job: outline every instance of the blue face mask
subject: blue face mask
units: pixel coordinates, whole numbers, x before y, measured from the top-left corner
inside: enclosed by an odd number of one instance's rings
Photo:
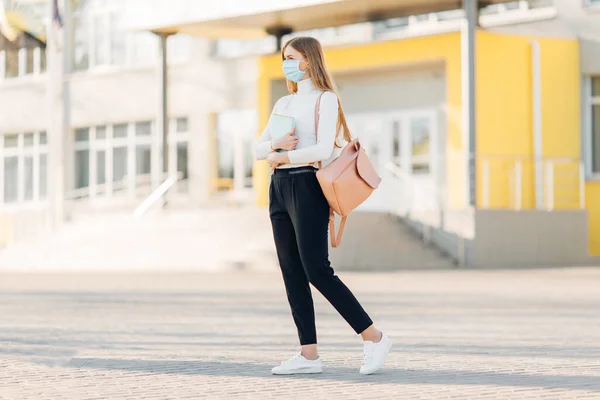
[[[287,79],[296,83],[300,81],[306,72],[307,71],[302,71],[299,67],[301,60],[294,60],[290,59],[288,60],[284,60],[282,68],[285,75]]]

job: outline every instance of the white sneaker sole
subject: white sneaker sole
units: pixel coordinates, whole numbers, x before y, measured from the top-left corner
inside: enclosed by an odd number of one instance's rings
[[[285,375],[306,374],[317,374],[322,373],[322,368],[316,368],[312,367],[314,368],[307,368],[295,370],[291,370],[271,371],[273,375]]]
[[[389,339],[387,345],[385,349],[385,353],[381,360],[376,366],[376,367],[370,370],[364,371],[361,370],[360,373],[362,375],[369,375],[374,373],[381,369],[381,368],[387,357],[392,347],[392,343]]]

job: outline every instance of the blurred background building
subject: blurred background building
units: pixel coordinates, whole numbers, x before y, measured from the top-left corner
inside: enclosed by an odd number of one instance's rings
[[[3,1],[0,23],[0,246],[23,239],[49,228],[58,209],[65,220],[77,219],[77,215],[137,207],[165,178],[162,166],[163,141],[160,120],[160,33],[166,36],[168,71],[168,169],[180,178],[168,195],[172,207],[200,207],[222,201],[266,206],[269,173],[265,164],[252,162],[252,142],[265,125],[274,102],[286,92],[277,46],[296,35],[314,35],[325,45],[327,62],[335,76],[351,128],[361,140],[385,181],[349,226],[342,252],[335,253],[337,264],[359,266],[372,261],[391,268],[399,263],[399,250],[417,252],[409,236],[416,235],[445,255],[422,258],[420,264],[513,265],[590,264],[600,251],[600,0],[480,1],[475,52],[475,151],[470,150],[468,124],[465,8],[460,1],[306,1],[77,0],[59,8],[64,25],[56,48],[68,50],[61,58],[64,74],[50,74],[46,30],[52,26],[51,0]],[[52,193],[51,143],[55,139],[64,165],[64,191]],[[67,94],[62,108],[55,108],[51,87],[58,79]],[[63,137],[51,137],[51,123],[58,113],[67,121]],[[380,236],[369,246],[356,247],[367,231]],[[289,21],[308,21],[300,30]],[[51,205],[55,195],[62,206]]]

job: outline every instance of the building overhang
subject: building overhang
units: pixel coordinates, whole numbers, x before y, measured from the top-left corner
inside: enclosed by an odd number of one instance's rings
[[[274,8],[266,11],[241,13],[227,13],[202,19],[162,25],[148,26],[144,29],[157,33],[174,34],[179,33],[216,39],[221,38],[251,39],[284,32],[305,31],[315,29],[353,24],[419,14],[459,9],[463,7],[463,0],[321,0],[308,5]],[[479,0],[480,6],[510,2],[512,0]]]

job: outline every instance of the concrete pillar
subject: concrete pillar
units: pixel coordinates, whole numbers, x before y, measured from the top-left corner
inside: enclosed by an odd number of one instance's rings
[[[476,34],[479,18],[479,0],[464,0],[463,3],[466,17],[461,30],[462,78],[463,135],[466,145],[464,146],[466,154],[466,178],[465,187],[466,191],[465,196],[467,206],[476,207],[477,188],[476,159],[476,49]]]
[[[169,152],[168,135],[169,128],[168,107],[168,59],[167,61],[168,50],[167,46],[168,38],[171,34],[162,32],[156,34],[159,40],[159,55],[157,69],[158,87],[159,97],[156,120],[156,133],[161,143],[161,155],[159,164],[159,168],[154,168],[157,173],[153,175],[153,189],[157,188],[161,182],[165,180],[168,172],[168,156]],[[167,195],[163,196],[163,205],[166,204]]]
[[[69,73],[71,62],[71,42],[70,38],[71,20],[71,7],[70,0],[63,0],[60,9],[63,24],[62,28],[53,23],[49,25],[47,41],[47,98],[48,116],[47,129],[49,145],[48,164],[48,197],[50,206],[51,228],[57,228],[63,223],[66,217],[65,206],[65,193],[68,187],[66,179],[70,165],[65,161],[69,159],[67,155],[70,121],[69,83],[65,78],[65,74]],[[49,18],[52,22],[54,10],[52,4],[49,8]]]

